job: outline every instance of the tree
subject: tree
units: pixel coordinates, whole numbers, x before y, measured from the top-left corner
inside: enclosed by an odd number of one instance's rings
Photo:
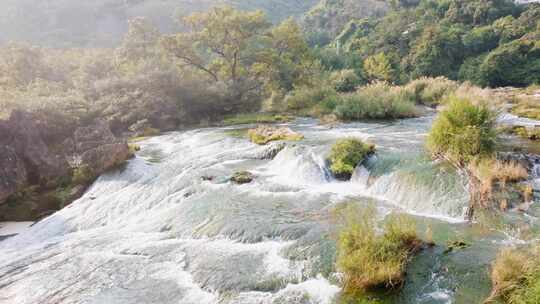
[[[117,52],[123,58],[131,61],[135,61],[146,58],[155,56],[157,53],[157,47],[160,36],[159,30],[147,19],[142,17],[139,17],[128,21],[128,31],[123,40],[122,44]]]
[[[259,70],[253,68],[257,62],[262,46],[258,43],[269,39],[266,35],[270,25],[261,11],[247,12],[238,11],[228,7],[218,7],[203,13],[196,13],[184,19],[184,23],[191,31],[165,37],[160,41],[163,47],[167,52],[180,61],[182,66],[188,66],[206,75],[210,81],[223,83],[228,87],[231,94],[231,102],[240,102],[249,94],[261,88],[261,84]]]
[[[390,58],[382,52],[375,55],[367,57],[364,63],[364,69],[366,73],[370,80],[382,80],[391,82],[391,81],[395,80],[396,75],[396,71],[392,64]]]
[[[433,25],[425,29],[422,35],[418,40],[410,55],[411,59],[412,74],[412,78],[417,78],[423,76],[437,77],[438,76],[447,76],[452,79],[456,78],[459,67],[463,60],[464,56],[463,44],[461,38],[464,31],[459,25],[445,26],[439,26]]]
[[[525,38],[502,45],[487,55],[480,67],[480,71],[483,83],[492,87],[505,86],[526,86],[532,83],[540,83],[540,43],[538,43],[538,37],[534,37],[530,40]]]

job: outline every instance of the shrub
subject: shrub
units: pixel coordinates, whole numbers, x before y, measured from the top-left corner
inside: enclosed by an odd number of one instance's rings
[[[329,159],[331,166],[330,168],[332,172],[337,178],[349,180],[357,165],[363,161],[368,155],[374,153],[375,149],[374,145],[364,143],[358,139],[350,138],[348,139],[342,139],[337,141],[332,148]]]
[[[395,87],[383,82],[376,82],[372,84],[361,88],[357,92],[343,96],[342,103],[336,107],[335,113],[339,118],[347,120],[356,120],[368,118],[374,119],[391,118],[391,119],[400,118],[413,117],[417,115],[416,108],[413,99],[409,93],[399,87]]]
[[[328,99],[335,99],[337,96],[337,92],[332,88],[324,85],[320,87],[304,87],[296,89],[287,95],[285,101],[287,105],[287,109],[293,111],[298,111],[310,108],[318,104],[323,102]]]
[[[348,207],[344,210],[344,226],[339,233],[337,261],[338,270],[343,273],[344,291],[349,294],[363,294],[377,288],[395,288],[401,286],[404,280],[406,266],[412,254],[416,252],[422,245],[416,234],[416,227],[413,221],[404,215],[390,215],[384,226],[384,233],[376,234],[376,215],[373,208],[360,209]]]
[[[495,114],[484,105],[474,105],[469,99],[450,96],[448,107],[440,113],[433,125],[428,137],[427,146],[432,154],[445,157],[459,164],[464,165],[474,158],[491,155],[494,150],[496,138],[495,123]]]
[[[430,78],[426,77],[422,77],[409,83],[405,88],[408,92],[408,93],[412,95],[414,100],[417,104],[421,104],[429,106],[437,105],[442,101],[444,97],[452,93],[456,90],[458,86],[457,82],[448,79],[444,77]]]
[[[330,80],[335,90],[339,92],[350,92],[355,91],[356,87],[360,85],[362,81],[356,74],[354,70],[350,69],[345,69],[347,70],[342,70],[334,72],[330,75]]]
[[[523,249],[503,249],[498,255],[492,267],[492,271],[491,275],[493,288],[490,297],[484,302],[489,303],[493,303],[497,300],[502,300],[503,303],[522,304],[527,304],[540,303],[540,265],[537,260],[540,258],[540,247],[536,247],[529,250]]]

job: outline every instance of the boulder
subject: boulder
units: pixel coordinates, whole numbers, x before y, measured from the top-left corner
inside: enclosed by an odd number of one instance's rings
[[[13,111],[8,121],[3,124],[1,140],[0,144],[11,147],[23,162],[26,169],[26,175],[29,183],[34,184],[48,183],[58,178],[65,176],[69,174],[68,165],[64,157],[60,154],[53,153],[47,146],[41,137],[40,130],[33,115],[27,112],[21,111]]]
[[[73,138],[65,140],[65,145],[70,153],[66,153],[71,160],[76,160],[76,162],[72,162],[72,166],[76,168],[83,167],[91,172],[94,177],[121,163],[131,157],[130,150],[126,140],[116,138],[110,129],[109,124],[104,120],[100,119],[90,126],[80,127],[75,130]]]
[[[8,221],[13,220],[33,220],[56,211],[81,196],[86,188],[98,175],[128,159],[131,154],[126,140],[116,138],[111,131],[108,123],[103,120],[98,120],[92,125],[77,128],[71,137],[64,140],[62,145],[54,144],[54,150],[46,144],[42,135],[48,133],[46,120],[41,120],[30,113],[22,111],[14,111],[8,120],[0,122],[0,220]],[[11,204],[3,204],[9,200]]]
[[[246,184],[252,182],[254,178],[254,175],[251,173],[247,171],[239,171],[241,172],[236,172],[231,179],[231,181],[237,184]]]

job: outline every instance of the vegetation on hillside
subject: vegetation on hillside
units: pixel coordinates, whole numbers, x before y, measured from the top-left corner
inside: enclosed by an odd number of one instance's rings
[[[312,78],[314,66],[309,51],[298,26],[290,19],[275,27],[267,21],[262,12],[241,12],[228,7],[219,7],[204,13],[199,13],[182,20],[191,31],[170,35],[164,35],[146,18],[137,18],[130,21],[128,31],[121,45],[114,49],[51,49],[14,43],[0,47],[0,107],[3,117],[15,108],[24,109],[34,112],[55,129],[59,134],[50,134],[49,138],[63,139],[74,126],[87,123],[98,117],[107,118],[116,134],[137,129],[171,130],[183,125],[195,124],[219,120],[221,116],[258,110],[263,100],[274,92],[286,92],[297,86],[306,84]]]
[[[349,63],[349,68],[355,68],[368,80],[378,79],[398,83],[406,83],[411,80],[424,76],[432,77],[443,76],[456,80],[469,81],[482,86],[524,86],[540,82],[540,47],[538,43],[540,35],[540,4],[532,3],[525,6],[508,0],[423,0],[419,1],[394,1],[393,10],[382,17],[357,18],[349,21],[340,34],[328,47],[345,57],[352,56],[360,59]],[[340,7],[342,2],[338,1],[332,7]],[[325,32],[325,28],[321,27],[320,31]],[[329,51],[320,54],[327,55]]]

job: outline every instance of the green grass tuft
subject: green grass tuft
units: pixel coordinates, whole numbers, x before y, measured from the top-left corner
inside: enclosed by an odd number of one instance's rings
[[[404,281],[406,267],[412,255],[423,246],[423,242],[417,238],[415,222],[405,215],[390,215],[385,222],[383,234],[377,233],[376,224],[376,212],[374,208],[367,208],[361,209],[349,206],[340,212],[344,218],[344,225],[339,234],[337,264],[338,270],[343,273],[344,292],[348,294],[363,295],[378,288],[391,289],[399,288]]]
[[[331,164],[330,169],[333,174],[338,178],[343,179],[349,179],[354,171],[357,165],[361,163],[366,157],[375,152],[375,146],[371,144],[367,144],[358,139],[350,138],[342,139],[337,141],[332,148],[329,158]]]

